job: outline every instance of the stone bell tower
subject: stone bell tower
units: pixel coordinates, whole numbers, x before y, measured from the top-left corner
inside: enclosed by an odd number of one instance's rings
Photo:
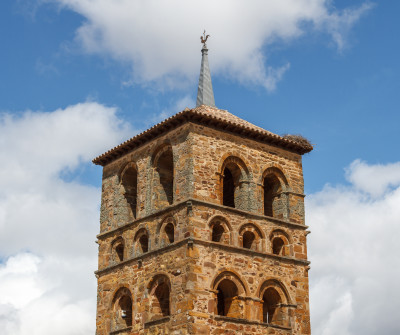
[[[310,334],[308,270],[306,239],[308,232],[304,220],[304,195],[302,165],[302,155],[312,150],[312,145],[298,136],[281,137],[215,107],[207,56],[206,36],[203,37],[202,61],[196,108],[184,110],[132,138],[94,159],[94,163],[103,167],[102,199],[98,240],[99,250],[97,313],[97,335],[116,334]]]

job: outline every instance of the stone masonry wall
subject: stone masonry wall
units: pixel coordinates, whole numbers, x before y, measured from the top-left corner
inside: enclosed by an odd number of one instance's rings
[[[252,334],[310,335],[308,294],[307,227],[304,223],[304,201],[301,156],[278,148],[207,127],[188,123],[138,148],[104,167],[100,221],[99,252],[97,315],[97,335],[116,334]],[[155,163],[163,150],[172,149],[173,169],[173,204],[156,201],[155,193],[164,189],[154,190],[159,171]],[[218,285],[224,278],[236,284],[239,293],[231,300],[232,307],[229,316],[217,315]],[[129,165],[137,171],[136,217],[127,214],[126,189],[121,182],[121,176]],[[266,323],[263,317],[263,293],[267,287],[274,287],[280,292],[279,319],[276,323]],[[225,167],[236,173],[235,208],[223,206],[222,180]],[[264,215],[264,178],[271,174],[279,183],[274,199],[274,217]],[[130,298],[132,320],[122,315]],[[122,289],[131,293],[128,300],[117,300]],[[168,299],[170,308],[167,316],[161,313]],[[173,236],[167,232],[166,225],[173,226]],[[283,243],[282,247],[273,245],[276,238]],[[214,226],[219,225],[220,235],[215,233]],[[126,329],[119,324],[121,320],[127,323]],[[246,241],[247,236],[254,236],[254,241]]]

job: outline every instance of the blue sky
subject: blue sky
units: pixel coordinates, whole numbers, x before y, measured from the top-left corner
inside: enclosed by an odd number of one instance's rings
[[[366,309],[369,294],[377,305],[390,306],[384,310],[399,310],[400,293],[389,292],[390,280],[400,273],[393,269],[399,250],[394,241],[387,247],[387,237],[379,227],[385,226],[395,236],[399,234],[400,169],[398,143],[400,74],[399,1],[326,1],[322,0],[242,1],[172,1],[168,2],[125,0],[110,2],[106,0],[7,0],[0,3],[0,215],[0,325],[7,334],[26,334],[36,329],[30,318],[37,310],[45,311],[35,319],[45,321],[51,314],[55,321],[48,329],[36,330],[41,334],[92,334],[94,326],[96,247],[92,242],[98,230],[98,213],[102,169],[90,163],[92,158],[128,138],[186,107],[194,107],[201,56],[200,36],[204,27],[211,36],[207,44],[216,106],[277,134],[301,134],[315,144],[315,150],[303,157],[307,202],[307,220],[312,232],[309,239],[309,256],[312,262],[311,283],[312,324],[315,334],[381,334],[380,324],[374,320],[384,320],[388,335],[400,333],[395,313],[381,313],[381,309]],[[367,261],[362,255],[372,246],[376,256]],[[77,320],[73,327],[64,321],[65,316]],[[74,251],[70,247],[70,239],[74,239]],[[381,269],[371,274],[370,268]],[[357,240],[360,229],[364,235]],[[325,249],[333,241],[332,249]]]
[[[217,106],[276,133],[301,133],[316,144],[314,152],[304,158],[304,166],[307,192],[314,192],[327,183],[343,182],[343,167],[357,158],[373,163],[394,162],[399,156],[391,149],[397,141],[397,126],[400,122],[398,110],[399,94],[400,48],[396,32],[400,29],[396,16],[400,7],[397,2],[379,2],[372,5],[352,27],[345,36],[346,41],[343,50],[338,50],[327,33],[312,31],[292,41],[278,41],[269,46],[262,46],[262,52],[268,59],[268,66],[279,66],[290,62],[290,67],[272,93],[257,85],[246,85],[212,72]],[[195,100],[197,80],[194,76],[184,89],[159,90],[139,84],[126,86],[122,83],[130,80],[131,64],[127,61],[119,61],[106,54],[86,54],[74,39],[76,30],[87,19],[74,11],[59,8],[55,3],[34,6],[22,1],[6,1],[1,3],[1,44],[4,50],[0,55],[0,110],[18,113],[27,109],[49,111],[89,99],[110,106],[117,106],[121,117],[133,124],[135,129],[145,129],[153,121],[143,119],[142,115],[156,115],[168,107],[170,114],[179,111],[171,109],[175,101],[187,95]],[[363,1],[336,1],[332,4],[338,9],[359,6]],[[213,71],[213,53],[219,46],[212,41],[213,35],[209,41],[210,66]],[[200,66],[200,42],[197,53],[191,55]],[[98,183],[98,174],[89,182]],[[197,42],[200,32],[192,37]],[[166,38],[174,38],[167,31]]]

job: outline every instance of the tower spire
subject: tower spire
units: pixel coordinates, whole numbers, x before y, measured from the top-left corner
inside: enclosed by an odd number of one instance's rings
[[[215,103],[210,72],[208,60],[208,50],[206,44],[207,39],[211,35],[206,35],[204,30],[203,36],[200,37],[201,41],[203,45],[201,52],[202,52],[202,57],[200,73],[199,79],[197,99],[196,103],[196,107],[201,105],[205,105],[215,107]]]

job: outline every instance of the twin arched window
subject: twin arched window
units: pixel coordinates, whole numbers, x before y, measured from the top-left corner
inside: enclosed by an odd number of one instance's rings
[[[229,272],[222,272],[214,281],[213,287],[216,293],[216,297],[215,301],[216,305],[214,311],[218,315],[237,318],[243,318],[244,316],[246,290],[242,282],[236,274]],[[261,318],[260,322],[287,327],[290,327],[290,321],[288,307],[289,298],[286,292],[281,284],[274,280],[268,280],[261,285],[260,296],[261,301],[260,308],[262,308]]]
[[[172,145],[164,145],[159,148],[152,157],[153,174],[152,187],[152,206],[157,210],[173,204],[174,198],[174,166]],[[249,205],[248,189],[246,181],[249,181],[249,172],[246,166],[242,160],[234,156],[230,156],[224,161],[221,172],[222,182],[222,204],[225,206],[247,210]],[[277,168],[273,167],[268,169],[264,172],[262,181],[263,193],[263,201],[264,215],[284,219],[288,216],[288,206],[286,197],[284,193],[287,188],[287,181],[283,173]],[[121,190],[123,197],[119,206],[121,214],[131,220],[136,219],[137,215],[138,179],[137,169],[135,163],[128,163],[120,175]]]
[[[265,251],[264,243],[265,239],[261,230],[253,223],[248,223],[241,226],[239,230],[239,246],[248,249],[260,252]],[[233,244],[231,226],[225,218],[221,216],[217,216],[212,219],[209,224],[210,230],[210,241],[226,244]],[[288,234],[279,229],[273,231],[270,235],[269,242],[270,240],[270,252],[280,256],[288,256],[292,255],[290,244],[291,245]]]
[[[248,210],[250,205],[249,200],[249,195],[250,189],[247,185],[250,180],[250,174],[244,162],[239,157],[229,156],[224,162],[221,167],[222,205],[243,210]],[[275,167],[267,169],[263,175],[262,182],[263,214],[267,216],[283,219],[287,219],[288,215],[288,207],[286,193],[288,186],[287,180],[281,170]]]
[[[170,302],[170,295],[171,285],[168,277],[164,275],[158,275],[153,278],[148,285],[149,299],[149,316],[150,320],[156,320],[163,317],[171,315]],[[125,287],[121,287],[114,295],[112,302],[112,320],[111,327],[113,331],[124,329],[132,326],[132,310],[133,302],[131,293],[129,289]]]

